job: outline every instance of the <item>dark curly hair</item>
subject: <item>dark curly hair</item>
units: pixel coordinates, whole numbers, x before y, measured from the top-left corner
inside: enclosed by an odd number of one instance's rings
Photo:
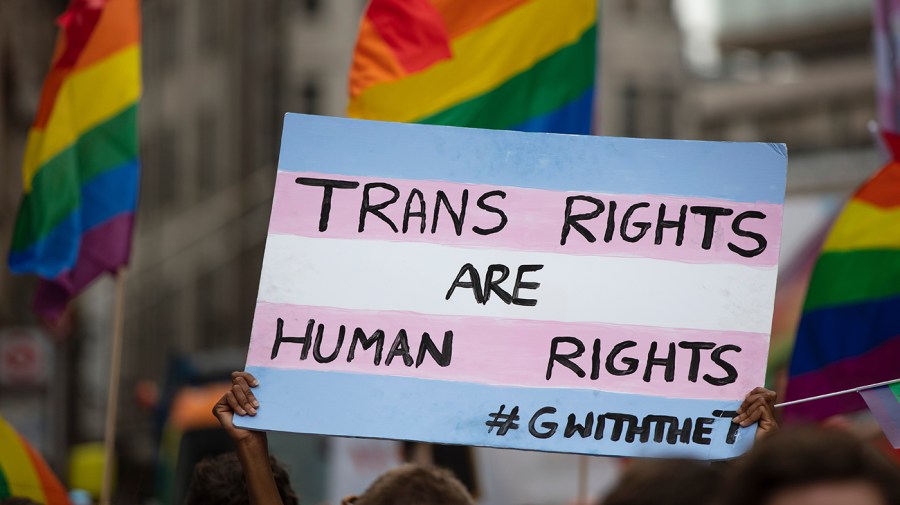
[[[637,460],[631,461],[618,483],[601,503],[605,505],[710,505],[718,502],[719,493],[724,479],[719,467],[708,463],[685,459],[659,459],[657,460]]]
[[[373,482],[364,493],[352,502],[355,505],[475,505],[474,500],[460,481],[446,469],[428,466],[405,464],[386,472]]]
[[[195,466],[193,475],[184,504],[189,505],[249,505],[249,497],[243,470],[235,452],[229,452],[213,457],[205,458]],[[299,505],[299,501],[290,484],[289,477],[285,468],[278,460],[270,456],[270,462],[276,485],[284,505]]]
[[[807,429],[787,430],[763,439],[749,452],[735,463],[728,487],[728,505],[764,505],[781,492],[822,483],[860,482],[869,484],[876,489],[888,505],[900,505],[900,470],[876,449],[847,432],[835,429]]]

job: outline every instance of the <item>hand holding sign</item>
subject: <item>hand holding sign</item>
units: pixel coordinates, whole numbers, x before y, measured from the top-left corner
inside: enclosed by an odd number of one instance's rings
[[[737,410],[737,415],[732,420],[733,423],[739,424],[743,427],[748,427],[754,423],[758,424],[756,435],[756,439],[760,439],[773,433],[778,430],[778,424],[774,415],[774,408],[777,396],[775,392],[762,387],[757,387],[750,392]]]
[[[215,405],[212,412],[225,430],[236,444],[252,438],[259,438],[265,442],[265,433],[237,428],[233,423],[233,416],[236,414],[240,416],[248,415],[255,416],[259,404],[250,388],[260,384],[251,373],[236,371],[232,374],[232,386]]]

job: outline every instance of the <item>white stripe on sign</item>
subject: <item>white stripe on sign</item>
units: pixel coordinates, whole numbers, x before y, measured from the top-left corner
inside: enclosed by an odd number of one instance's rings
[[[291,304],[363,310],[389,310],[431,314],[524,319],[544,321],[595,322],[662,327],[766,333],[770,332],[777,267],[753,267],[730,264],[694,264],[652,259],[591,256],[573,256],[549,253],[454,247],[434,244],[315,238],[269,234],[259,290],[259,302]],[[483,304],[477,302],[474,288],[456,287],[448,300],[446,296],[466,263],[476,268],[483,288],[490,265],[505,265],[509,271],[507,278],[495,286],[513,296],[519,270],[523,267],[517,300],[536,300],[534,307],[507,302],[494,290]],[[503,277],[500,267],[494,267],[494,281]],[[460,279],[464,284],[472,279],[468,272]],[[541,283],[536,289],[527,283]]]

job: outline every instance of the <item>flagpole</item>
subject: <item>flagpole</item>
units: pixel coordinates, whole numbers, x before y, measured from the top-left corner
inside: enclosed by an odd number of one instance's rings
[[[124,322],[124,308],[126,271],[124,267],[119,269],[116,275],[116,281],[110,366],[108,380],[108,390],[105,421],[104,444],[104,468],[103,473],[100,505],[108,505],[112,504],[112,486],[115,451],[116,425],[122,352],[122,342]]]
[[[806,398],[799,399],[774,405],[775,408],[779,408],[797,404],[805,403],[811,401],[862,391],[899,382],[900,382],[900,378],[898,378],[882,382],[830,393]]]
[[[579,455],[578,488],[577,503],[580,505],[584,505],[588,503],[588,473],[589,457],[585,455]]]

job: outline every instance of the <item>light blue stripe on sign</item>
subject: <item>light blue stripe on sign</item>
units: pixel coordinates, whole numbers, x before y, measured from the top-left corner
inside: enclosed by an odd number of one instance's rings
[[[342,436],[356,436],[558,452],[637,457],[690,457],[702,459],[725,459],[740,455],[752,445],[755,428],[735,428],[731,442],[728,435],[733,424],[720,411],[735,411],[740,401],[690,400],[578,389],[534,388],[500,386],[402,377],[257,367],[247,367],[261,383],[254,391],[261,405],[256,417],[235,417],[235,424],[245,428]],[[585,436],[566,428],[569,415],[573,413],[582,427],[590,411],[593,421]],[[498,424],[505,424],[504,416],[516,411],[515,425],[488,427],[503,405],[503,414],[496,418]],[[692,419],[690,428],[683,425],[686,418]],[[598,416],[603,417],[603,426],[599,427]]]
[[[423,179],[567,191],[633,194],[650,194],[723,199],[744,202],[783,203],[786,177],[787,153],[784,144],[660,140],[535,133],[396,123],[293,114],[286,114],[279,165],[281,171],[300,171],[404,179]]]

